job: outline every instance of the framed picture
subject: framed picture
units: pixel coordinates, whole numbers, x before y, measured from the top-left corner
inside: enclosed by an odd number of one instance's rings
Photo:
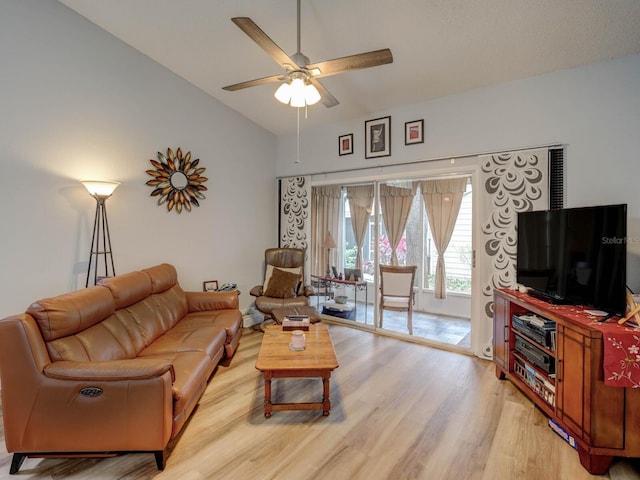
[[[405,123],[405,145],[423,143],[424,141],[423,133],[424,121],[423,119]]]
[[[345,135],[339,136],[339,156],[353,154],[353,134],[347,134]]]
[[[365,158],[371,158],[382,157],[391,155],[391,138],[390,134],[391,122],[391,117],[389,116],[371,120],[365,121]]]
[[[207,281],[203,281],[203,290],[204,292],[208,292],[217,291],[219,287],[218,282],[217,280],[211,280]]]

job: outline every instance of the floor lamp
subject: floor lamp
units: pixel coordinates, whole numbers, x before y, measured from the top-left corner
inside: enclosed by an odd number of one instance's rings
[[[85,287],[88,287],[93,263],[94,267],[93,285],[98,282],[98,266],[100,254],[104,256],[104,277],[115,276],[115,271],[112,253],[110,236],[106,210],[106,199],[110,197],[119,184],[118,182],[93,181],[85,181],[81,182],[96,201],[96,207],[90,253],[89,262]],[[109,262],[111,267],[111,273],[109,273]]]
[[[326,277],[331,277],[330,260],[330,249],[336,249],[336,244],[330,232],[328,232],[324,239],[322,243],[322,247],[327,249],[327,262]]]

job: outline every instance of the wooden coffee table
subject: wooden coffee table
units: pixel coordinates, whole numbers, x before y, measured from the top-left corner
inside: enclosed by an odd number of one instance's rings
[[[329,415],[331,406],[330,399],[330,380],[331,372],[339,366],[334,348],[326,325],[322,324],[310,325],[310,330],[306,332],[306,345],[304,351],[290,351],[291,331],[282,332],[282,326],[274,325],[266,327],[261,347],[256,363],[256,369],[263,371],[265,388],[264,413],[265,417],[270,418],[272,411],[289,410],[322,410],[324,416]],[[271,400],[271,381],[275,378],[294,378],[296,377],[321,377],[323,384],[323,397],[322,402],[305,403],[284,403],[274,404]]]

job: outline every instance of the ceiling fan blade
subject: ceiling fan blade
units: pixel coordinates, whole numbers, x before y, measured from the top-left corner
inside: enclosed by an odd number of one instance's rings
[[[348,71],[373,67],[386,64],[393,62],[393,57],[389,48],[343,57],[307,65],[305,69],[309,70],[314,77],[319,78]]]
[[[297,65],[275,42],[248,17],[235,17],[230,19],[247,35],[280,65],[283,69],[288,70]]]
[[[264,77],[227,86],[223,87],[224,90],[230,91],[234,91],[255,86],[272,83],[285,80],[287,78],[282,75],[272,75],[274,76]]]
[[[321,96],[320,102],[328,108],[338,105],[339,101],[317,80],[312,77],[309,80],[316,88]]]

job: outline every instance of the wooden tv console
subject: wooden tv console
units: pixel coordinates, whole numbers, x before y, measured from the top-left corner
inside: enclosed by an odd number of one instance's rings
[[[495,290],[494,295],[494,326],[493,343],[496,374],[499,379],[507,378],[535,403],[538,408],[575,438],[581,465],[592,474],[606,474],[614,457],[640,457],[640,389],[607,386],[604,382],[602,332],[573,320],[559,313],[553,306],[519,293],[508,290]],[[533,340],[513,327],[513,316],[533,314],[556,322],[555,342],[550,348]],[[515,349],[518,337],[537,347],[547,357],[555,360],[555,374],[548,374]]]

